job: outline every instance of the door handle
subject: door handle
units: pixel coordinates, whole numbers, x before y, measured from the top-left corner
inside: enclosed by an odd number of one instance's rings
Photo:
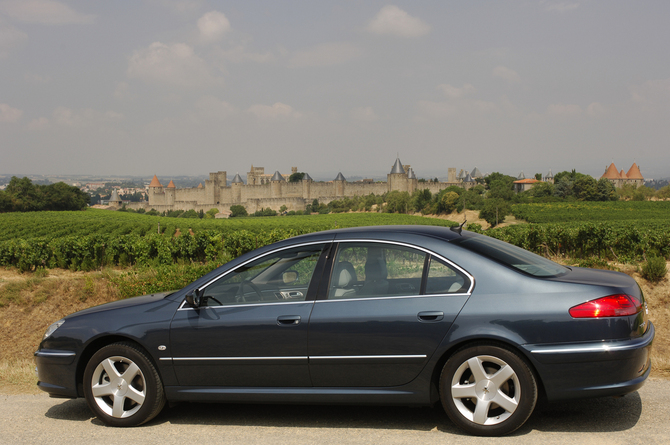
[[[277,324],[280,326],[285,326],[296,325],[300,323],[301,319],[302,318],[298,315],[287,315],[283,316],[279,316],[277,319]]]
[[[419,312],[417,317],[419,321],[424,322],[434,322],[441,321],[444,317],[444,313],[441,311],[422,311],[424,312]]]

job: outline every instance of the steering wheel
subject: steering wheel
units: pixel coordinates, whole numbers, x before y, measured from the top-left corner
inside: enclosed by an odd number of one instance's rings
[[[263,297],[261,291],[256,284],[249,280],[245,280],[240,284],[239,291],[240,294],[235,297],[238,302],[247,302],[247,299],[244,295],[244,286],[247,285],[257,294],[259,300],[251,300],[254,301],[262,301]]]

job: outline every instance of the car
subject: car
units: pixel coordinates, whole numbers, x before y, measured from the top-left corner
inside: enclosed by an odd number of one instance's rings
[[[381,226],[331,230],[293,237],[240,256],[176,292],[137,297],[97,306],[70,315],[49,326],[35,354],[38,387],[55,397],[84,397],[93,413],[106,424],[120,427],[141,425],[159,414],[167,402],[211,402],[430,405],[440,402],[452,422],[469,434],[491,436],[509,434],[527,422],[540,396],[548,401],[623,395],[641,388],[651,369],[650,353],[655,332],[641,288],[631,277],[617,272],[564,266],[504,242],[457,227],[413,226]]]

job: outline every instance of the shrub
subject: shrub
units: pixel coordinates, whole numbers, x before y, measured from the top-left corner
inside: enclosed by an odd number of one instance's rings
[[[647,280],[653,282],[657,282],[661,280],[666,276],[667,272],[667,268],[665,258],[657,256],[649,256],[646,261],[642,268],[642,276]]]

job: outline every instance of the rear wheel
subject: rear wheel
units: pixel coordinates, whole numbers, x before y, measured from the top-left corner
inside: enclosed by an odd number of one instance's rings
[[[165,399],[161,380],[156,369],[146,353],[131,343],[116,343],[104,347],[94,354],[87,365],[84,375],[84,391],[87,402],[90,408],[102,422],[112,426],[135,426],[140,425],[154,418],[161,410],[165,403]]]
[[[440,379],[440,393],[443,406],[450,419],[462,429],[471,434],[483,436],[498,436],[511,433],[524,424],[533,411],[537,400],[537,385],[533,374],[524,360],[514,353],[502,347],[482,344],[464,348],[456,352],[445,364]]]

